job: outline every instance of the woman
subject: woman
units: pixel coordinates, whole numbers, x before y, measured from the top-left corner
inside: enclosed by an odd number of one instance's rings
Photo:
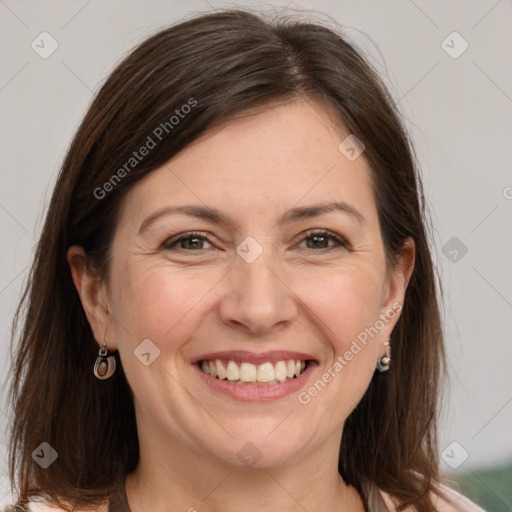
[[[448,511],[481,509],[440,483],[436,429],[438,382],[444,367],[443,342],[433,266],[425,230],[424,201],[411,147],[392,100],[374,70],[342,35],[320,25],[283,19],[267,21],[247,11],[233,10],[200,16],[159,32],[140,45],[114,71],[96,96],[70,147],[53,194],[28,286],[17,314],[25,313],[19,336],[11,397],[15,411],[10,460],[11,478],[17,486],[19,507],[39,511],[38,499],[66,511],[253,510]]]

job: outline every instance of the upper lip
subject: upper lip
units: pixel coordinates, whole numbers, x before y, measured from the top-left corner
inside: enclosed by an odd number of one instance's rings
[[[306,361],[315,359],[312,355],[300,352],[283,350],[269,351],[258,353],[242,350],[230,350],[228,351],[212,352],[199,355],[191,359],[191,363],[193,364],[203,360],[216,360],[214,359],[240,361],[256,364],[267,362],[273,362],[283,360],[297,359]]]

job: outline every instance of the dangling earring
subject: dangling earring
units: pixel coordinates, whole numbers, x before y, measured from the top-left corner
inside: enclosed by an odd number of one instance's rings
[[[390,343],[389,343],[391,338],[389,338],[384,344],[386,348],[386,355],[385,355],[377,360],[376,368],[381,372],[383,372],[389,370],[390,366],[391,358],[391,350]]]
[[[100,380],[105,380],[112,376],[115,371],[116,367],[116,362],[115,357],[111,351],[106,347],[106,343],[104,341],[104,346],[99,349],[98,355],[94,365],[94,375]]]

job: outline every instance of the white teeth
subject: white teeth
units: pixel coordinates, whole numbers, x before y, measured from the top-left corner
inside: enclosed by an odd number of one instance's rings
[[[306,369],[306,362],[299,360],[282,360],[274,362],[267,362],[257,365],[247,362],[238,363],[232,360],[227,361],[227,367],[224,366],[224,361],[218,359],[201,362],[201,370],[205,373],[220,380],[228,380],[237,384],[250,383],[274,384],[281,383],[299,376]]]
[[[233,361],[229,361],[227,368],[227,379],[231,381],[239,380],[240,379],[239,368],[237,364]]]
[[[215,364],[217,372],[217,375],[220,380],[225,379],[227,375],[226,369],[224,367],[221,360],[215,360]]]
[[[288,378],[293,378],[295,373],[295,364],[293,360],[289,360],[286,365],[287,375]]]
[[[242,362],[240,366],[240,380],[246,382],[256,382],[257,378],[257,370],[255,365],[246,362]]]
[[[278,361],[277,363],[276,361],[274,372],[275,376],[275,380],[276,380],[280,382],[284,382],[286,380],[287,376],[286,367],[286,363],[283,361]]]
[[[216,364],[212,361],[210,361],[208,362],[209,366],[209,372],[205,372],[208,373],[213,377],[217,377],[218,373],[217,371]]]
[[[265,383],[275,380],[274,367],[273,369],[272,363],[269,362],[259,365],[257,371],[257,381]]]

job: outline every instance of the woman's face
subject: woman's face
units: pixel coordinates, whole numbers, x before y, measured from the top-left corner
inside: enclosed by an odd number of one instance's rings
[[[354,159],[351,151],[340,152],[339,145],[349,134],[333,124],[321,104],[302,101],[228,123],[199,140],[134,186],[126,197],[112,247],[110,282],[100,284],[100,300],[111,315],[87,313],[97,339],[118,350],[134,397],[141,445],[175,446],[204,458],[238,465],[254,463],[265,468],[304,457],[323,446],[337,451],[344,421],[364,395],[398,316],[414,256],[414,247],[406,253],[405,265],[387,273],[375,202],[364,154]],[[306,365],[301,377],[289,378],[297,368],[302,371],[302,362]],[[224,370],[232,381],[214,375]]]

